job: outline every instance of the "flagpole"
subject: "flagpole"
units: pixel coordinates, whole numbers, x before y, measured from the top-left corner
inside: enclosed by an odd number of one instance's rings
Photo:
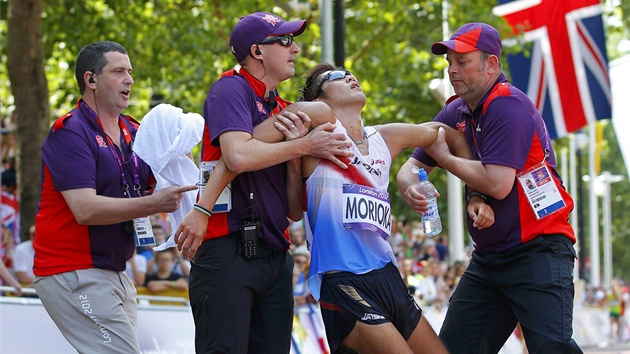
[[[448,209],[448,234],[449,260],[451,265],[456,261],[460,261],[465,259],[465,254],[464,250],[465,246],[464,237],[465,234],[462,215],[464,214],[463,201],[462,183],[460,179],[451,173],[447,171]],[[447,0],[442,0],[442,24],[443,40],[448,40],[450,36],[450,32],[448,20],[449,4]],[[443,96],[445,101],[454,94],[452,87],[448,79],[448,68],[445,68],[442,82]]]
[[[575,137],[572,133],[569,138],[569,148],[563,148],[561,151],[561,159],[562,165],[561,169],[562,173],[561,177],[566,187],[568,187],[570,195],[575,199],[577,194],[576,180],[575,176],[576,168],[576,159],[575,155],[576,149]],[[577,211],[575,207],[574,207],[571,213],[570,218],[574,233],[577,239],[578,232]],[[579,280],[579,259],[576,259],[574,263],[574,273],[573,271],[574,280]],[[579,242],[575,242],[574,247],[576,254],[579,254],[579,248],[583,246]]]
[[[322,49],[321,58],[322,62],[327,63],[333,63],[334,59],[333,52],[333,31],[332,8],[332,0],[319,0],[319,4],[321,13],[321,27]]]
[[[600,262],[599,231],[598,208],[598,197],[596,193],[595,182],[596,184],[595,161],[596,139],[596,122],[590,122],[589,125],[589,204],[590,218],[589,222],[590,234],[589,244],[590,254],[590,282],[593,287],[600,287]]]

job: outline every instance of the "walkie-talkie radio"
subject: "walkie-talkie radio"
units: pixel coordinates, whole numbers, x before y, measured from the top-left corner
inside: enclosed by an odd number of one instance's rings
[[[244,259],[248,259],[255,258],[258,253],[258,240],[261,234],[260,223],[256,220],[254,210],[253,193],[250,193],[251,211],[251,220],[247,222],[241,226],[241,234],[242,254]]]

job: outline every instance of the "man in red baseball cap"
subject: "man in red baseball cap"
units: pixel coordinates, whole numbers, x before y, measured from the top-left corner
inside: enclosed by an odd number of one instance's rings
[[[432,45],[431,50],[434,54],[439,55],[447,54],[447,50],[450,49],[458,53],[467,53],[479,50],[489,54],[492,54],[500,58],[501,54],[502,45],[500,36],[497,30],[486,23],[468,23],[459,28],[451,37],[450,39],[442,42],[437,42]]]
[[[467,183],[467,226],[475,247],[469,264],[452,297],[439,336],[450,353],[497,353],[520,322],[529,353],[583,353],[572,338],[573,303],[574,297],[573,269],[576,256],[573,245],[577,239],[568,220],[574,202],[563,186],[557,170],[554,150],[543,119],[533,103],[523,92],[507,82],[500,60],[502,45],[498,31],[486,23],[467,23],[458,29],[449,40],[434,43],[431,47],[432,53],[447,56],[449,78],[457,96],[450,98],[434,120],[447,124],[465,134],[475,159],[467,160],[452,155],[440,136],[432,147],[416,149],[398,173],[398,186],[406,202],[413,208],[424,199],[415,189],[417,178],[411,171],[415,165],[429,172],[438,164]],[[486,217],[471,203],[483,201],[490,206],[494,215],[494,223],[488,227],[481,227],[478,222]],[[528,179],[534,179],[539,171],[549,176],[536,193],[526,191]]]

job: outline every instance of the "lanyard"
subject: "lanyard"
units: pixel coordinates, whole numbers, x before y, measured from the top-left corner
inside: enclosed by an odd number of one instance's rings
[[[81,103],[95,118],[98,125],[103,132],[113,156],[117,162],[121,176],[121,180],[123,184],[123,192],[126,197],[131,197],[130,190],[130,186],[126,178],[124,165],[126,164],[124,154],[113,142],[110,136],[106,134],[98,116],[85,102],[81,101]],[[130,159],[133,165],[131,165],[133,178],[134,189],[138,197],[142,196],[139,174],[140,167],[139,166],[139,158],[132,150]],[[123,136],[126,145],[130,151],[133,142],[130,134],[122,119],[119,116],[118,120],[118,124]]]
[[[472,118],[471,119],[471,131],[474,145],[478,155],[481,161],[482,157],[481,152],[477,143],[475,131],[475,121],[474,117]]]

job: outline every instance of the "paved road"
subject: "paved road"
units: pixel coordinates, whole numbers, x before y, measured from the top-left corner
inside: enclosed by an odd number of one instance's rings
[[[630,354],[630,343],[626,342],[627,343],[610,343],[607,345],[603,345],[600,347],[592,347],[582,348],[584,353],[593,354]]]

